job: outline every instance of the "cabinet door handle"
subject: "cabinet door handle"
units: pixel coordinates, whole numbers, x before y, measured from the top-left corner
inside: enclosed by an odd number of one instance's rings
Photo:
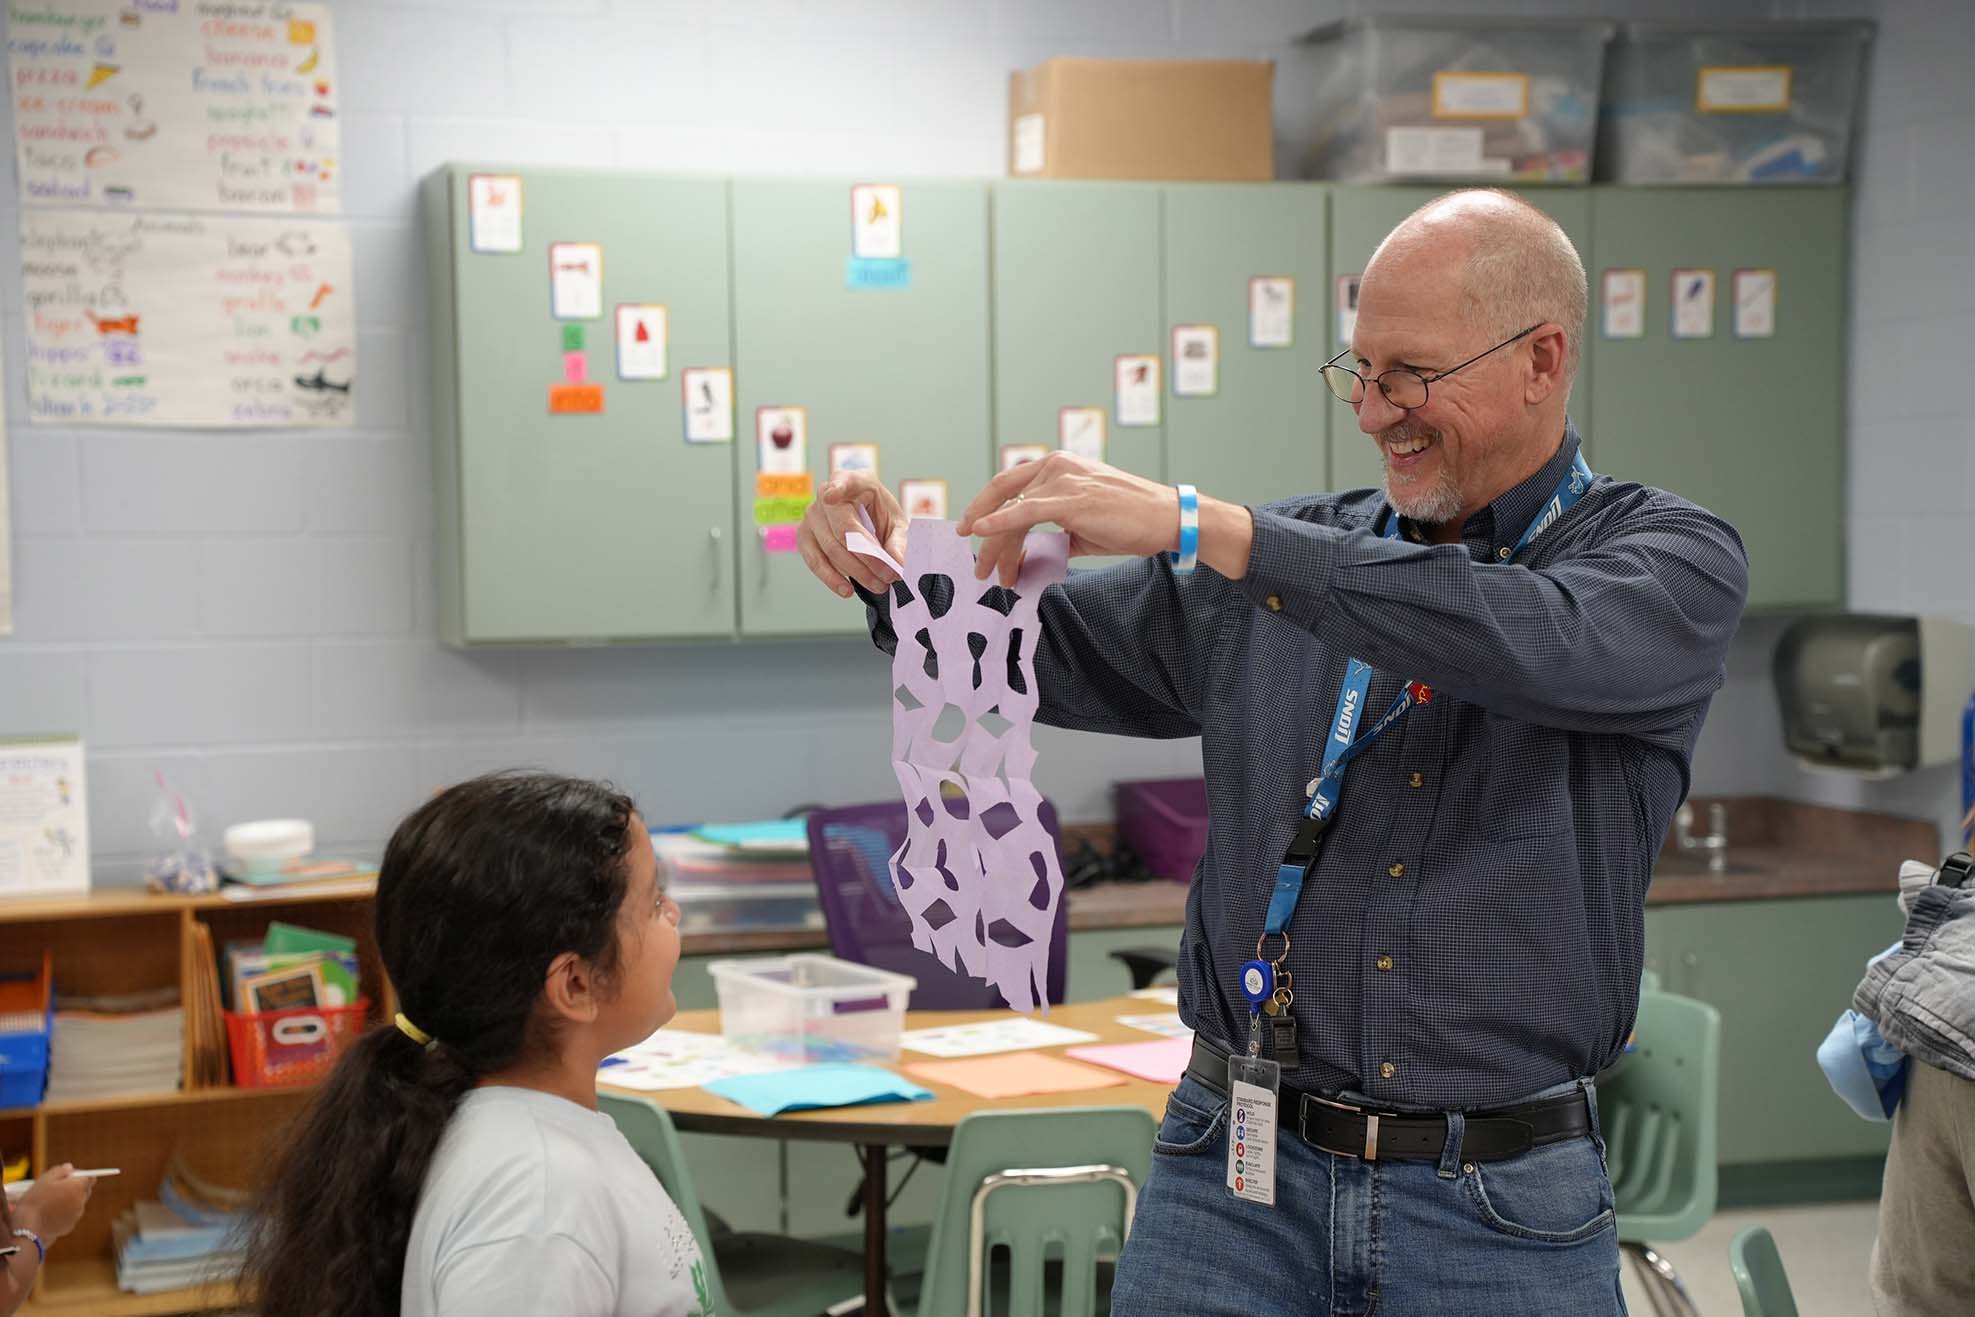
[[[722,577],[722,556],[721,549],[723,537],[722,529],[716,526],[709,528],[709,537],[713,568],[711,588],[716,591],[720,588]]]

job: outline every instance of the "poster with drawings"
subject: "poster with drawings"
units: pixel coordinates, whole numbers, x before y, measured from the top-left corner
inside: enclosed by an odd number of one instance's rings
[[[285,219],[24,209],[20,217],[29,415],[37,423],[221,427],[351,427],[356,368],[351,262],[347,230],[339,224]]]
[[[327,214],[339,210],[338,86],[327,5],[266,0],[17,0],[9,6],[8,39],[20,194],[27,204]]]

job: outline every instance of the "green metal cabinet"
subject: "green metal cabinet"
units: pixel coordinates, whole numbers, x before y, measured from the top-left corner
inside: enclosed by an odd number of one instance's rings
[[[734,631],[732,448],[685,443],[680,370],[731,365],[726,184],[620,172],[450,165],[428,176],[422,186],[432,352],[440,634],[454,645],[580,640],[730,637]],[[475,172],[521,178],[523,246],[516,252],[475,252],[470,241],[468,179]],[[615,307],[627,303],[663,304],[669,329],[668,373],[661,379],[620,380],[617,375]],[[604,256],[598,317],[560,322],[552,316],[549,246],[564,242],[599,244]],[[571,350],[580,355],[589,384],[601,386],[601,412],[551,414],[551,389],[572,379]]]
[[[1374,250],[1390,231],[1420,206],[1451,189],[1443,187],[1407,186],[1340,187],[1334,190],[1331,217],[1331,283],[1323,298],[1325,359],[1349,346],[1338,337],[1337,280],[1363,271]],[[1355,416],[1348,406],[1331,398],[1330,487],[1339,490],[1379,485],[1382,481],[1382,462],[1373,443],[1358,430]],[[1556,221],[1570,238],[1590,269],[1594,236],[1591,188],[1533,187],[1514,191]],[[1585,360],[1580,363],[1569,406],[1571,416],[1585,436],[1587,461],[1598,462],[1600,436],[1590,422],[1595,384],[1591,362],[1597,351],[1594,303],[1592,321],[1587,327]],[[1476,353],[1489,344],[1476,344]]]
[[[989,475],[988,196],[986,183],[909,183],[900,187],[900,279],[895,286],[852,286],[852,180],[737,180],[733,185],[733,278],[739,375],[735,504],[743,531],[739,550],[741,634],[748,637],[862,632],[863,611],[828,593],[794,552],[768,552],[754,516],[758,466],[757,408],[805,408],[808,467],[818,489],[828,477],[832,444],[876,444],[879,476],[896,491],[903,480],[946,480],[950,515],[955,518]]]
[[[1903,924],[1893,896],[1886,895],[1652,906],[1646,912],[1646,968],[1657,971],[1666,990],[1710,1002],[1723,1016],[1719,1156],[1724,1164],[1826,1160],[1885,1153],[1889,1126],[1862,1121],[1831,1092],[1814,1055],[1839,1013],[1848,1008],[1867,961],[1899,938]]]
[[[1319,370],[1327,355],[1327,189],[1314,183],[1173,185],[1164,190],[1163,276],[1166,326],[1166,476],[1231,501],[1255,504],[1323,489],[1327,478],[1328,395]],[[1289,346],[1252,346],[1250,339],[1251,279],[1291,278],[1292,334]],[[1180,326],[1213,326],[1218,340],[1218,388],[1212,396],[1180,396],[1180,365],[1173,330]]]
[[[1170,386],[1161,390],[1161,425],[1120,427],[1115,408],[1116,357],[1141,354],[1168,362],[1168,344],[1161,308],[1161,188],[1150,183],[1003,182],[993,185],[993,268],[995,444],[1058,448],[1062,408],[1101,408],[1106,417],[1105,461],[1154,480],[1165,480],[1164,419],[1171,409]]]
[[[1597,470],[1683,494],[1731,522],[1744,537],[1750,560],[1750,606],[1764,608],[1838,605],[1843,598],[1846,258],[1847,193],[1841,189],[1599,189],[1593,193],[1594,306],[1602,270],[1636,268],[1646,271],[1646,333],[1642,338],[1599,341],[1592,359],[1598,406],[1593,453]],[[1674,339],[1671,333],[1672,280],[1675,269],[1713,270],[1716,308],[1712,337]],[[1740,269],[1775,271],[1774,336],[1738,339],[1733,333],[1734,272]]]

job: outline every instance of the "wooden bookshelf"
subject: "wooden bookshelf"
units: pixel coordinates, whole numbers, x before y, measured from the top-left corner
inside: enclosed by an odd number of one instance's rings
[[[211,1179],[235,1185],[251,1183],[288,1122],[304,1108],[310,1089],[218,1086],[44,1104],[0,1111],[0,1148],[16,1153],[27,1146],[33,1174],[66,1161],[81,1166],[117,1166],[122,1174],[99,1182],[81,1224],[55,1246],[25,1313],[131,1317],[222,1309],[237,1306],[240,1298],[231,1283],[145,1295],[125,1294],[117,1285],[111,1222],[135,1200],[154,1197],[174,1150],[182,1149],[189,1164]],[[329,880],[313,891],[305,887],[260,890],[243,902],[217,895],[171,896],[118,889],[71,897],[0,900],[0,969],[25,969],[47,948],[53,955],[57,988],[81,994],[132,992],[177,984],[183,1001],[191,1002],[193,926],[208,926],[214,945],[262,935],[273,918],[354,937],[372,1019],[388,1019],[397,1007],[377,951],[372,924],[374,882]],[[181,1085],[191,1082],[190,1055],[181,1069]]]

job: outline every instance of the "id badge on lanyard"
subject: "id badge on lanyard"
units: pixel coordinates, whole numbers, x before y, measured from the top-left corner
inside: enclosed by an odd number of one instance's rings
[[[1246,1054],[1230,1053],[1228,1087],[1230,1098],[1228,1124],[1227,1187],[1236,1199],[1273,1206],[1275,1201],[1275,1177],[1281,1064],[1262,1055],[1262,1003],[1287,990],[1277,988],[1273,967],[1259,960],[1244,966],[1242,986],[1251,1008],[1251,1030]]]

